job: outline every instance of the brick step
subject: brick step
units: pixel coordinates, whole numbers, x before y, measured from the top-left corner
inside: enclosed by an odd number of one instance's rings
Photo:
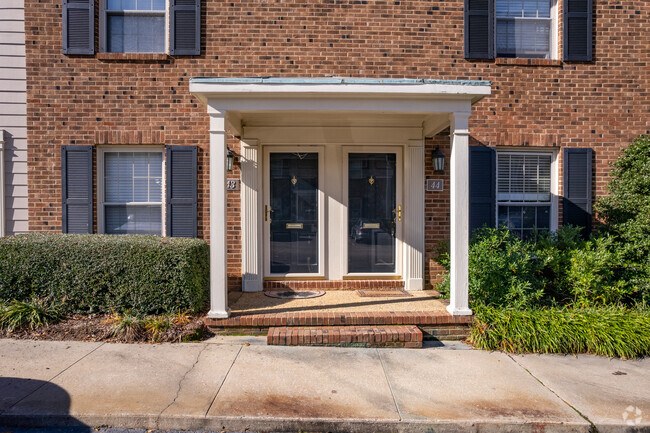
[[[267,345],[298,346],[329,346],[352,347],[391,347],[422,348],[423,332],[416,326],[408,325],[406,326],[341,326],[319,327],[270,327],[267,336]]]
[[[210,328],[265,328],[283,326],[356,326],[379,325],[467,325],[472,321],[472,316],[453,316],[445,311],[421,312],[311,312],[305,311],[301,312],[271,313],[265,314],[238,314],[226,319],[205,318],[205,324]]]

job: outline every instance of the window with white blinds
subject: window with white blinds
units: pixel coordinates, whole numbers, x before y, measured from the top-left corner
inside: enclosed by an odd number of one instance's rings
[[[552,0],[496,0],[496,52],[498,57],[547,58],[551,58],[552,54],[551,48],[553,27]]]
[[[511,231],[523,238],[527,237],[535,230],[550,230],[552,200],[551,185],[551,173],[552,155],[547,153],[497,152],[497,220],[499,226],[505,226]]]
[[[105,151],[103,155],[103,181],[104,189],[103,200],[104,232],[108,234],[143,234],[162,235],[162,219],[163,157],[162,152],[140,151],[125,152],[121,151]]]

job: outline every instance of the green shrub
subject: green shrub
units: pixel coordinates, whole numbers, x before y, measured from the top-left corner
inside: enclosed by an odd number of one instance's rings
[[[197,239],[167,238],[148,236],[74,235],[52,234],[31,234],[0,238],[0,300],[17,300],[22,301],[35,297],[59,302],[66,313],[74,312],[87,313],[131,310],[134,314],[155,314],[188,310],[197,311],[206,305],[208,294],[209,262],[209,249],[205,242]]]
[[[15,300],[6,305],[0,306],[0,329],[5,329],[12,331],[24,328],[35,329],[38,327],[58,322],[62,317],[57,307],[42,300],[36,299],[27,302],[23,302]]]
[[[636,358],[650,355],[650,314],[646,311],[613,308],[597,309],[548,308],[532,310],[516,310],[487,307],[481,307],[474,310],[474,321],[471,331],[470,340],[478,348],[488,350],[500,350],[517,353],[589,353],[611,357]]]
[[[564,226],[556,232],[540,232],[523,241],[503,228],[481,230],[471,239],[469,251],[469,291],[471,304],[525,309],[534,307],[572,305],[583,307],[612,306],[632,306],[636,303],[642,303],[641,289],[638,283],[638,268],[627,263],[616,240],[607,234],[602,234],[587,241],[581,239],[579,227]],[[438,252],[438,262],[449,268],[449,257],[443,246]],[[438,287],[441,292],[449,286],[446,278]]]
[[[538,279],[542,263],[536,258],[529,242],[523,241],[511,234],[507,229],[484,229],[474,236],[470,244],[469,263],[469,285],[470,297],[477,303],[488,305],[508,305],[519,308],[536,304],[543,295],[543,282]]]
[[[633,282],[626,278],[626,271],[624,261],[617,245],[610,236],[602,236],[588,240],[583,248],[572,250],[569,255],[569,259],[566,277],[566,284],[570,289],[573,296],[573,305],[581,307],[619,305],[626,304],[638,291]]]
[[[617,248],[626,262],[629,273],[629,277],[640,291],[640,297],[644,299],[646,304],[650,303],[650,136],[642,135],[637,138],[623,153],[619,159],[613,164],[613,168],[610,173],[611,179],[608,185],[610,195],[598,199],[595,204],[595,208],[599,217],[605,223],[598,229],[613,236],[618,242]]]

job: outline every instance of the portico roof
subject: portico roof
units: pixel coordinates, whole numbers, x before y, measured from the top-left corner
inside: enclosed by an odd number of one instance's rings
[[[237,135],[241,135],[242,126],[262,125],[281,125],[290,120],[294,124],[306,123],[311,124],[316,118],[324,124],[339,122],[337,116],[344,115],[348,124],[368,124],[369,114],[376,124],[391,126],[411,126],[415,123],[421,127],[425,136],[435,134],[449,125],[449,113],[470,112],[470,106],[491,93],[491,82],[479,80],[402,79],[386,78],[308,77],[251,77],[247,78],[231,77],[196,77],[190,79],[190,92],[202,102],[215,110],[228,112],[226,121],[228,128]]]

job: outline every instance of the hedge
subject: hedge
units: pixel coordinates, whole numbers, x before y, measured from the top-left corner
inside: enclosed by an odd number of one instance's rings
[[[117,311],[130,311],[136,314],[155,314],[189,310],[196,312],[207,304],[209,285],[209,247],[204,241],[198,239],[134,236],[47,234],[29,234],[0,238],[0,301],[16,300],[20,301],[36,298],[59,302],[66,313],[87,313]]]

